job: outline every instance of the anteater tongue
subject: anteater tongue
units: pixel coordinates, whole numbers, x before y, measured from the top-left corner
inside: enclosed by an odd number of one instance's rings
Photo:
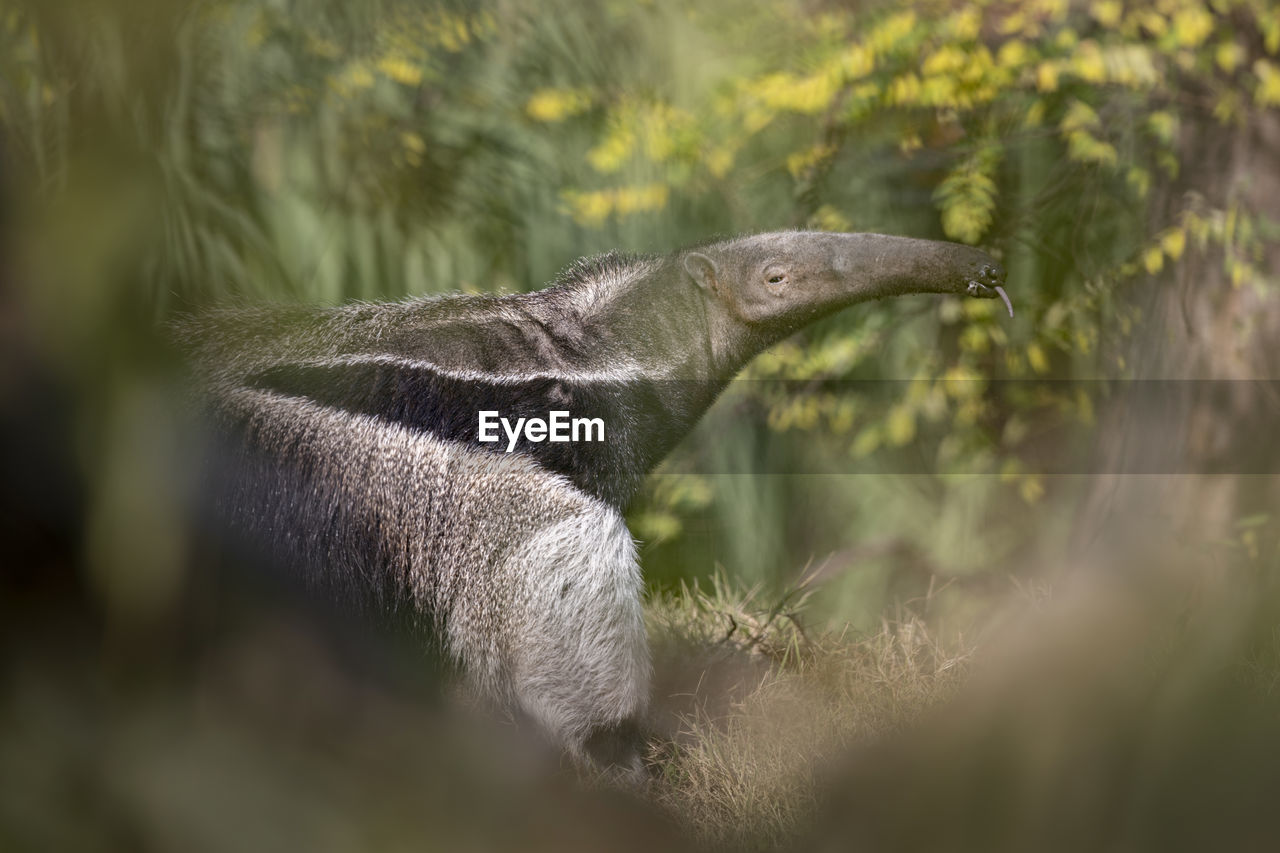
[[[1004,289],[997,284],[994,288],[995,290],[1003,301],[1011,318],[1015,315],[1012,306],[1011,301]]]

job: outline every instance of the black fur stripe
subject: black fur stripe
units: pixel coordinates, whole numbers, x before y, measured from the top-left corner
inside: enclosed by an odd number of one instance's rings
[[[621,509],[629,501],[649,467],[669,451],[689,427],[678,413],[688,410],[685,394],[706,393],[702,383],[688,383],[536,377],[521,380],[456,377],[436,370],[426,363],[370,360],[329,363],[299,363],[270,368],[247,378],[248,387],[306,399],[345,411],[376,417],[443,440],[502,454],[509,443],[501,427],[497,443],[478,441],[478,412],[492,409],[514,424],[517,418],[547,418],[551,410],[567,410],[572,418],[600,418],[605,424],[604,442],[530,442],[521,438],[515,450],[533,458],[543,467],[566,477],[583,490]],[[675,386],[698,385],[696,389]]]

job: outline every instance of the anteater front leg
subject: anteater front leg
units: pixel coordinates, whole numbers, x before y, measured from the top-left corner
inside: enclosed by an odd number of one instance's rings
[[[507,621],[511,686],[517,706],[581,763],[627,784],[638,784],[645,778],[640,756],[640,722],[648,703],[650,664],[641,604],[642,584],[634,542],[618,511],[589,498],[578,513],[546,527],[510,557],[508,577],[515,581]]]

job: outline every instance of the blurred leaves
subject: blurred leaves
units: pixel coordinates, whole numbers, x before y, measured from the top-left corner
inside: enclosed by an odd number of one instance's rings
[[[1000,161],[1000,148],[989,144],[980,147],[975,153],[960,163],[938,186],[935,195],[940,205],[943,230],[949,238],[971,244],[978,243],[991,223],[996,202],[997,188],[994,176]]]
[[[1197,172],[1180,143],[1186,122],[1207,114],[1230,135],[1256,112],[1280,107],[1280,14],[1268,0],[941,1],[813,7],[799,2],[620,3],[281,0],[52,4],[0,4],[0,125],[24,196],[52,210],[92,210],[116,261],[99,254],[59,278],[81,282],[62,294],[115,293],[151,318],[232,298],[335,302],[429,293],[537,288],[573,257],[610,248],[659,252],[709,236],[782,227],[883,231],[963,241],[993,250],[1008,269],[1017,318],[1008,322],[987,303],[907,300],[837,317],[767,354],[751,370],[751,416],[711,425],[753,440],[794,436],[794,454],[823,453],[838,461],[910,450],[937,460],[941,470],[1000,472],[1000,465],[1069,425],[1087,432],[1096,400],[1022,399],[994,381],[954,395],[952,377],[1022,378],[1124,375],[1123,339],[1142,326],[1125,290],[1147,275],[1172,275],[1208,250],[1220,255],[1224,277],[1236,288],[1266,288],[1264,249],[1273,238],[1255,209],[1202,192],[1168,199],[1169,188]],[[722,512],[715,487],[692,503],[653,491],[637,510],[653,539],[678,540],[683,519]],[[909,379],[947,391],[885,401],[823,382],[845,379]],[[989,503],[1050,499],[1057,484],[1016,482]],[[831,500],[846,510],[841,536],[856,537],[871,504]],[[805,547],[823,538],[803,519],[776,522]],[[931,512],[954,498],[950,486],[938,482],[925,500]],[[84,328],[93,327],[105,298],[84,296]],[[55,269],[75,262],[48,249]],[[683,452],[707,451],[696,436]],[[82,295],[48,301],[75,306]],[[778,558],[760,547],[761,565]],[[998,562],[995,550],[972,562]]]

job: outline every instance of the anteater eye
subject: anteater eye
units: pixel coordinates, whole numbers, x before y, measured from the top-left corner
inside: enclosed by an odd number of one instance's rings
[[[766,279],[771,284],[778,284],[784,282],[787,277],[785,272],[777,271],[766,273]]]

